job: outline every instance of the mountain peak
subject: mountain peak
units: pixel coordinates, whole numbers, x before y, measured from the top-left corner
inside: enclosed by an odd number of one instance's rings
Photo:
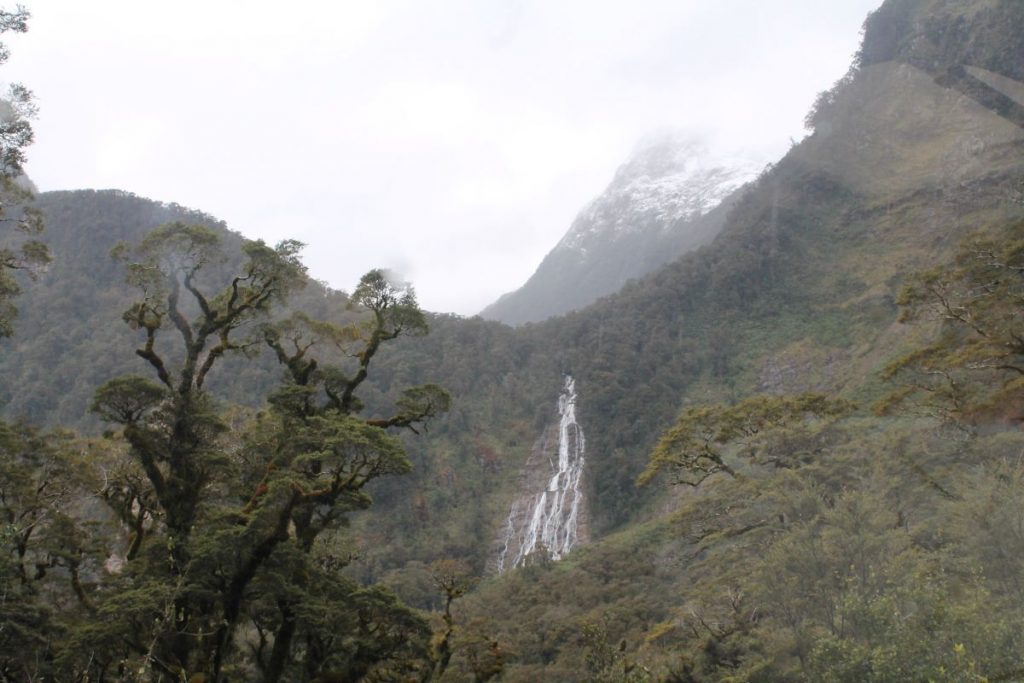
[[[618,168],[615,177],[615,181],[644,176],[665,176],[689,164],[693,165],[697,160],[709,157],[708,145],[702,137],[676,130],[664,130],[645,135],[637,142],[625,163]]]
[[[757,165],[749,159],[715,157],[701,138],[676,132],[667,132],[645,137],[635,148],[628,160],[618,168],[611,183],[602,195],[588,205],[579,215],[556,249],[586,249],[595,241],[617,240],[622,234],[653,230],[659,232],[671,229],[680,221],[691,221],[707,213],[737,189],[757,176]]]
[[[647,274],[659,266],[714,238],[725,212],[716,210],[731,194],[756,177],[760,167],[748,158],[713,155],[705,139],[677,131],[664,131],[643,137],[602,194],[584,207],[561,240],[545,258],[534,275],[521,289],[506,295],[483,311],[482,316],[514,324],[539,320],[577,309],[619,289],[627,280]]]

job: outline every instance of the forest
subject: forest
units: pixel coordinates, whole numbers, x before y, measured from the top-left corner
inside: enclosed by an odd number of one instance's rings
[[[0,681],[561,681],[702,683],[716,681],[1024,681],[1024,116],[1024,6],[1014,0],[886,0],[868,19],[850,71],[819,97],[807,118],[808,136],[731,199],[716,238],[580,310],[521,327],[422,310],[412,285],[373,267],[346,293],[310,278],[298,242],[249,240],[206,213],[113,190],[35,192],[23,169],[36,105],[28,88],[12,85],[0,130],[3,242],[0,255]],[[558,392],[573,377],[587,453],[580,544],[558,560],[543,546],[514,569],[496,566],[504,526],[532,478],[528,464],[551,457],[544,445],[565,406]],[[0,11],[0,32],[26,32],[27,10]]]

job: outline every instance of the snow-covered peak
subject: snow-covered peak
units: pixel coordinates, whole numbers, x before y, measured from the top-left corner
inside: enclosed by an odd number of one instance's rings
[[[670,229],[680,221],[688,221],[705,214],[740,187],[757,176],[759,166],[750,159],[712,156],[702,139],[670,133],[647,137],[638,144],[630,158],[618,169],[611,183],[602,195],[585,207],[556,248],[586,252],[589,247],[597,243],[614,242],[618,236],[643,231],[660,231]]]
[[[557,246],[546,256],[530,279],[517,291],[509,293],[483,311],[482,316],[514,324],[540,320],[586,306],[601,297],[619,290],[629,279],[642,276],[692,250],[712,241],[724,224],[726,211],[713,210],[743,185],[757,176],[760,166],[744,154],[713,154],[703,139],[675,133],[662,133],[642,140],[600,196],[583,208]]]

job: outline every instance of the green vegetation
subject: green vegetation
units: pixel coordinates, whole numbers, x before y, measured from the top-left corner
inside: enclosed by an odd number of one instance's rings
[[[952,263],[917,274],[902,292],[898,302],[905,306],[904,321],[931,319],[943,323],[942,333],[935,342],[914,350],[892,362],[885,374],[906,384],[877,407],[882,413],[912,401],[925,411],[962,424],[999,420],[1018,424],[1021,419],[1021,391],[1024,386],[1024,340],[1020,327],[1024,290],[1021,280],[1024,269],[1024,231],[1020,225],[999,234],[976,236],[965,243]]]
[[[737,477],[737,471],[725,461],[724,447],[733,444],[741,446],[738,455],[752,462],[780,467],[792,467],[799,459],[810,455],[796,449],[791,435],[782,449],[765,440],[765,436],[774,437],[783,429],[795,424],[797,429],[805,429],[807,420],[815,418],[835,418],[851,411],[853,406],[845,400],[820,394],[809,393],[796,396],[762,396],[750,398],[732,406],[700,406],[686,409],[676,422],[662,437],[654,449],[648,466],[637,481],[642,485],[650,482],[661,470],[670,469],[676,474],[673,483],[696,487],[719,472]]]
[[[655,481],[662,470],[675,478],[674,510],[648,525],[634,525],[555,565],[531,567],[487,584],[466,604],[466,619],[481,619],[518,654],[505,679],[524,682],[545,675],[564,680],[774,681],[1017,680],[1021,674],[1024,568],[1018,548],[1022,469],[1018,458],[1024,443],[1019,430],[1020,241],[1024,224],[1013,222],[968,239],[941,265],[908,277],[898,298],[904,322],[900,354],[875,368],[885,378],[887,418],[858,412],[844,398],[822,394],[755,396],[732,403],[685,407],[654,448],[642,481]]]
[[[813,134],[774,166],[732,207],[715,242],[571,316],[514,329],[481,320],[425,314],[408,287],[372,270],[348,296],[306,281],[296,242],[272,246],[242,239],[210,216],[116,192],[63,192],[39,196],[53,262],[17,300],[22,315],[0,358],[6,421],[0,429],[0,678],[15,680],[871,681],[1017,681],[1024,670],[1024,471],[1021,467],[1021,273],[1024,250],[1024,135],[1012,120],[934,72],[965,61],[1018,78],[1004,58],[1024,34],[1014,2],[888,1],[869,22],[858,66],[816,109]],[[554,417],[562,372],[576,377],[588,447],[589,544],[559,562],[541,560],[498,577],[486,571],[532,444]]]
[[[10,568],[4,607],[19,615],[12,624],[19,648],[6,649],[0,667],[5,677],[70,680],[220,680],[258,675],[268,681],[336,676],[350,681],[380,670],[432,670],[428,625],[379,586],[361,586],[339,573],[346,561],[324,540],[354,511],[370,506],[364,487],[378,477],[406,473],[411,466],[391,428],[413,429],[448,409],[448,393],[434,385],[407,388],[397,403],[397,412],[385,419],[361,418],[357,394],[381,345],[402,335],[426,333],[426,324],[411,289],[371,270],[355,289],[351,305],[363,314],[344,328],[298,315],[275,324],[268,316],[274,306],[306,281],[297,243],[243,242],[244,260],[233,277],[212,268],[223,258],[219,237],[205,226],[171,223],[155,229],[138,246],[121,245],[116,251],[140,297],[125,310],[123,321],[143,334],[135,354],[149,365],[153,380],[135,374],[110,380],[98,389],[91,409],[120,430],[90,444],[86,481],[73,472],[69,458],[28,429],[7,428],[3,495]],[[257,344],[268,344],[287,371],[282,385],[267,397],[268,409],[252,417],[223,415],[204,385],[226,355],[246,354]],[[93,486],[115,517],[90,510],[95,532],[65,509],[70,501],[89,501]],[[339,357],[355,359],[354,368],[329,361],[332,348]],[[118,523],[130,534],[124,539],[115,530]],[[47,608],[63,603],[60,614]]]
[[[33,198],[30,183],[24,175],[25,148],[33,143],[34,135],[30,120],[37,114],[32,94],[23,84],[11,84],[0,99],[0,226],[4,227],[0,250],[0,337],[9,337],[13,330],[13,319],[18,312],[12,300],[22,291],[16,273],[35,276],[38,270],[50,262],[49,251],[45,244],[34,238],[43,228],[41,212],[30,203]],[[0,10],[0,34],[11,32],[26,32],[29,13],[20,6],[14,11]],[[0,65],[9,59],[9,49],[0,42]]]

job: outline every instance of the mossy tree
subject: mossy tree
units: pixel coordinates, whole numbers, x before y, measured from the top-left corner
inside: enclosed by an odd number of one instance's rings
[[[392,415],[363,417],[357,392],[382,344],[400,336],[426,333],[426,324],[411,288],[375,270],[365,275],[351,298],[358,322],[337,326],[300,314],[276,323],[271,316],[274,306],[306,282],[297,242],[244,242],[244,261],[236,275],[224,277],[219,238],[203,226],[174,223],[158,227],[137,246],[120,245],[114,255],[126,262],[128,281],[142,293],[123,318],[141,337],[136,354],[147,363],[156,381],[138,375],[114,379],[97,390],[92,410],[120,427],[130,458],[106,488],[108,502],[131,533],[116,594],[95,596],[103,621],[74,631],[64,661],[71,669],[92,677],[137,675],[144,679],[217,681],[238,678],[267,680],[356,680],[381,667],[407,673],[427,665],[428,625],[380,587],[361,587],[340,573],[348,560],[319,539],[344,523],[348,513],[371,505],[364,486],[378,477],[407,472],[411,466],[391,428],[416,429],[448,408],[448,393],[433,384],[407,389]],[[252,355],[269,346],[285,369],[284,384],[267,398],[269,407],[252,420],[227,421],[205,389],[207,379],[227,355]]]

